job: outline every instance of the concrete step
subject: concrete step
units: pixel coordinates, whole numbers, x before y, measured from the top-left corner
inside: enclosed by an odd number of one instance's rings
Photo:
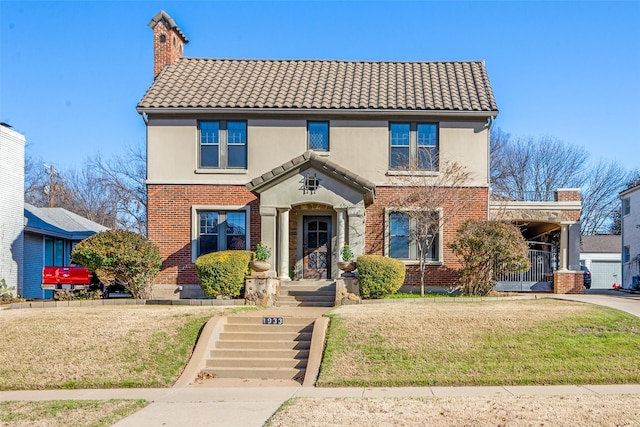
[[[305,369],[307,365],[307,359],[279,358],[271,358],[267,359],[259,357],[229,358],[224,358],[216,357],[207,360],[206,366],[209,368],[221,368],[262,368],[266,367],[273,368],[288,368]]]
[[[310,341],[312,332],[222,332],[220,335],[220,340],[253,341],[253,340],[264,341],[284,341],[282,340],[296,341],[300,340],[305,341]]]
[[[258,354],[264,359],[277,359],[281,358],[298,359],[304,359],[308,358],[309,352],[309,346],[299,349],[275,349],[263,348],[255,349],[252,347],[241,348],[237,349],[231,348],[223,348],[211,350],[210,355],[211,358],[236,358],[253,357]]]
[[[268,315],[266,314],[262,317],[257,316],[235,317],[228,317],[227,325],[235,324],[258,325],[263,325],[263,317],[282,317],[284,325],[308,325],[314,322],[316,318],[314,317],[299,317],[281,316],[276,313],[272,315]],[[277,325],[266,325],[269,326],[279,326]]]
[[[304,340],[295,341],[291,340],[272,340],[268,341],[260,340],[219,340],[216,344],[216,349],[244,349],[261,348],[267,350],[274,350],[278,349],[287,350],[308,350],[310,346],[310,340]]]
[[[287,368],[242,368],[214,367],[202,369],[202,372],[218,378],[241,378],[264,379],[292,379],[299,380],[304,378],[305,369]]]
[[[311,333],[313,329],[313,324],[309,324],[303,325],[304,324],[292,325],[287,324],[277,325],[249,324],[226,324],[224,330],[226,332],[244,332],[251,333],[249,332],[266,333],[275,332],[279,333],[288,332],[307,332]]]
[[[334,300],[328,301],[297,301],[278,301],[276,305],[280,307],[333,307],[335,304]]]

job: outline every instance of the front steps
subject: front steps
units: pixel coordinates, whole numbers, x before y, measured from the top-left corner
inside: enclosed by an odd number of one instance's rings
[[[276,305],[280,307],[333,307],[335,302],[335,282],[330,280],[300,280],[302,281],[282,282],[280,288],[280,294]]]
[[[206,368],[202,370],[202,374],[216,378],[277,379],[292,379],[302,383],[307,365],[315,317],[277,316],[283,318],[283,325],[263,325],[263,317],[253,316],[230,316],[206,362]]]

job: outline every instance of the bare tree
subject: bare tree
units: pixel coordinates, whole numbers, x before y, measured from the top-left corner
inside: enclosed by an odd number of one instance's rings
[[[543,201],[553,200],[554,192],[559,188],[581,188],[583,208],[581,220],[582,234],[593,234],[607,232],[613,219],[614,212],[618,203],[617,196],[631,176],[617,162],[600,160],[594,163],[589,160],[589,153],[584,149],[550,137],[534,138],[513,138],[496,127],[491,130],[491,165],[492,189],[494,196],[518,200]]]
[[[117,201],[117,214],[120,227],[127,230],[134,231],[142,235],[146,235],[146,217],[147,203],[146,180],[146,154],[144,145],[140,144],[128,148],[125,155],[117,156],[110,160],[105,160],[99,155],[90,163],[97,171],[103,184],[107,187]]]
[[[445,210],[445,207],[455,205],[456,210],[464,212],[472,205],[472,199],[469,192],[465,192],[463,187],[470,181],[470,174],[463,165],[453,162],[441,162],[438,175],[422,174],[416,171],[395,177],[402,185],[397,197],[393,202],[401,213],[408,215],[411,224],[407,232],[411,240],[416,242],[419,263],[420,285],[420,294],[424,297],[425,276],[428,266],[428,256],[444,226],[452,219],[453,213]]]
[[[90,160],[85,161],[80,167],[63,170],[59,169],[52,165],[46,165],[40,160],[27,156],[25,160],[25,201],[39,207],[61,207],[112,229],[123,229],[146,235],[146,160],[144,146],[130,147],[125,155],[115,157],[105,161],[99,154]]]

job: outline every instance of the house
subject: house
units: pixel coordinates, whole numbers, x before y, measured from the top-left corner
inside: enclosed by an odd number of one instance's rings
[[[52,291],[45,291],[41,290],[42,274],[42,267],[47,266],[67,266],[71,260],[71,252],[78,242],[98,232],[107,230],[107,228],[67,210],[62,208],[40,208],[24,203],[24,244],[23,285],[18,293],[25,298],[38,299],[53,298]]]
[[[622,217],[621,225],[622,227],[622,241],[621,245],[622,257],[622,288],[628,289],[640,290],[640,186],[636,183],[620,193]]]
[[[417,244],[411,237],[412,221],[406,210],[422,206],[399,206],[397,199],[414,191],[401,177],[417,176],[436,181],[445,165],[454,162],[468,171],[469,179],[455,186],[450,198],[433,213],[448,220],[438,232],[428,257],[430,286],[444,287],[457,283],[459,264],[448,247],[464,220],[490,218],[489,128],[499,112],[483,61],[419,62],[379,62],[323,60],[271,60],[188,58],[183,55],[188,39],[169,15],[162,10],[149,23],[154,35],[154,81],[137,106],[147,128],[148,237],[159,247],[164,261],[154,289],[160,294],[188,298],[201,295],[193,262],[200,254],[225,249],[254,249],[260,240],[272,248],[272,275],[284,280],[332,279],[341,274],[336,266],[343,243],[348,243],[356,256],[366,253],[400,258],[407,266],[406,286],[419,284]],[[565,271],[571,257],[578,266],[577,249],[570,251],[568,230],[578,219],[555,216],[549,221],[562,230]],[[458,209],[462,200],[472,200],[470,208]]]
[[[24,156],[26,140],[24,136],[14,130],[7,123],[0,123],[0,175],[2,182],[0,186],[0,280],[4,280],[6,285],[11,291],[14,297],[22,285],[20,268],[22,263],[23,233],[24,171]]]
[[[620,284],[622,280],[621,271],[621,259],[622,235],[591,235],[589,236],[582,236],[580,259],[581,264],[586,266],[591,271],[592,283],[591,288],[604,288],[609,289],[613,287],[613,284]]]

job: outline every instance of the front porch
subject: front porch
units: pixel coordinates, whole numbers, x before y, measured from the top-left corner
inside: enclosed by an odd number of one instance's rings
[[[273,269],[267,274],[283,281],[298,279],[324,280],[337,278],[340,273],[337,266],[342,248],[346,242],[357,257],[364,252],[365,207],[373,201],[375,188],[374,184],[342,168],[324,157],[312,152],[308,152],[251,181],[246,187],[260,197],[261,241],[273,249],[270,261]]]

